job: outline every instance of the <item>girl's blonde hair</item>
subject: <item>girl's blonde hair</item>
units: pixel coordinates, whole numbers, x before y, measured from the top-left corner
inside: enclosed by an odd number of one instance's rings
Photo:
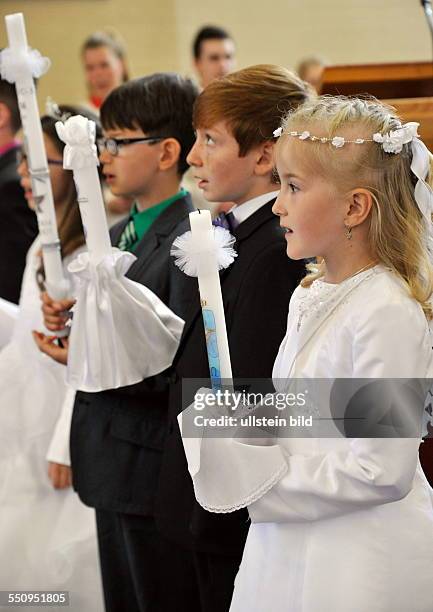
[[[433,318],[433,312],[429,299],[433,291],[433,268],[428,255],[424,219],[415,200],[414,189],[417,180],[411,171],[412,152],[410,143],[403,145],[403,150],[397,154],[385,152],[380,144],[369,142],[362,144],[347,144],[338,149],[328,142],[305,140],[303,146],[307,162],[314,167],[314,171],[330,180],[344,193],[356,188],[366,188],[372,195],[374,204],[370,213],[368,239],[371,252],[382,264],[395,272],[404,282],[410,295],[419,302],[428,318]],[[371,139],[374,133],[384,134],[401,127],[401,121],[394,113],[394,109],[374,99],[322,96],[307,102],[288,115],[283,122],[283,136],[279,146],[284,146],[284,134],[291,131],[311,131],[311,135],[322,137],[342,136],[353,141],[358,138]],[[325,262],[309,267],[310,273],[301,281],[304,287],[310,286],[312,281],[325,275]],[[430,171],[426,181],[432,186],[433,171],[432,158],[430,155]]]

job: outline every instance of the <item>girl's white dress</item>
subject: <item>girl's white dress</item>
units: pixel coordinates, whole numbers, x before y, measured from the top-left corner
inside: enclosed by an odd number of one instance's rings
[[[428,612],[433,611],[433,510],[432,491],[418,463],[419,438],[382,439],[344,438],[339,434],[334,437],[279,438],[271,444],[251,439],[207,438],[184,441],[197,499],[206,508],[214,512],[229,512],[248,505],[251,524],[230,610],[234,612]],[[287,331],[276,360],[273,374],[275,387],[283,391],[286,378],[427,378],[432,376],[432,343],[428,324],[420,305],[410,297],[397,277],[380,265],[336,285],[317,280],[309,289],[300,287],[294,292],[290,306]]]
[[[43,590],[66,590],[70,592],[70,610],[85,612],[97,612],[103,610],[93,511],[83,505],[72,489],[54,490],[48,478],[46,454],[66,393],[64,367],[39,352],[32,338],[31,330],[44,331],[39,293],[35,273],[39,264],[40,243],[38,238],[29,250],[23,280],[19,311],[11,340],[0,353],[0,590],[26,589]]]

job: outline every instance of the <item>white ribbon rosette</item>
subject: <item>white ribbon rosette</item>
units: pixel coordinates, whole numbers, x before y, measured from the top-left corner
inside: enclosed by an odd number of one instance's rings
[[[41,55],[39,51],[35,49],[28,48],[18,53],[10,48],[5,48],[0,53],[0,70],[2,78],[12,84],[17,82],[30,76],[34,78],[39,78],[45,74],[49,69],[51,65],[50,59]]]
[[[100,183],[97,171],[98,161],[95,144],[95,123],[81,116],[75,116],[56,124],[59,137],[65,142],[64,157],[64,167],[73,171],[78,194],[78,200],[85,233],[88,252],[79,255],[68,267],[77,282],[78,289],[70,338],[67,372],[67,382],[73,388],[90,392],[95,392],[130,385],[161,372],[171,365],[181,337],[184,322],[169,309],[151,290],[125,277],[125,273],[136,259],[134,255],[111,247]]]

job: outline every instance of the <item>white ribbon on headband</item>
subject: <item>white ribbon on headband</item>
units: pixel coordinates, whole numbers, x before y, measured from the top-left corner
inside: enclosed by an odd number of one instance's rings
[[[415,187],[414,193],[417,204],[425,220],[426,232],[426,243],[431,259],[433,258],[433,224],[432,220],[433,208],[433,192],[431,187],[426,181],[430,168],[430,154],[426,146],[418,137],[414,137],[411,142],[412,152],[412,157],[411,170],[418,180]]]

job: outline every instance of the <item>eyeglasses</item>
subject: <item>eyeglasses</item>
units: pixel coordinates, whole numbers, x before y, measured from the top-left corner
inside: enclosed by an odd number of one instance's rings
[[[19,166],[23,162],[27,163],[28,155],[22,151],[18,151],[17,154],[17,162]],[[58,166],[62,166],[63,168],[63,160],[56,160],[49,158],[47,158],[47,162],[49,165]]]
[[[152,137],[132,138],[117,139],[115,138],[101,138],[97,140],[97,145],[99,153],[102,153],[105,149],[110,155],[115,156],[119,153],[119,149],[124,146],[132,144],[143,143],[153,144],[159,142],[165,138],[161,136],[150,136]]]

